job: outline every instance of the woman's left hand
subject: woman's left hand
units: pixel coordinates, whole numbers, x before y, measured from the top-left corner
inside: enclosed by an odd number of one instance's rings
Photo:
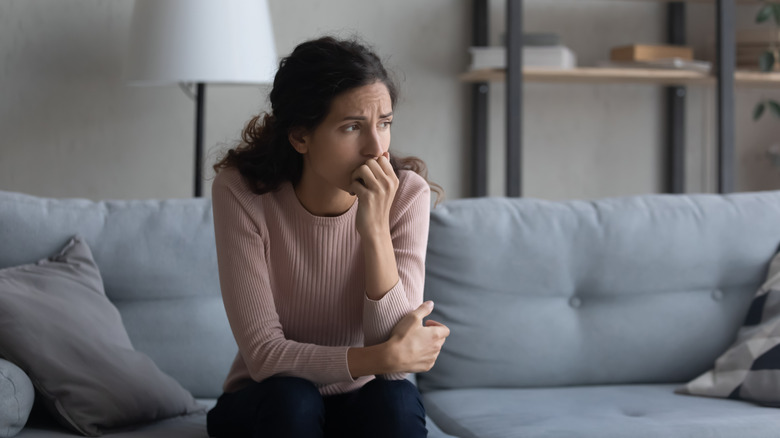
[[[389,152],[385,153],[376,159],[370,159],[364,164],[356,169],[352,175],[352,183],[349,190],[357,195],[359,202],[356,220],[356,227],[359,234],[364,238],[381,235],[381,233],[389,234],[389,214],[399,183],[398,179],[389,161]]]

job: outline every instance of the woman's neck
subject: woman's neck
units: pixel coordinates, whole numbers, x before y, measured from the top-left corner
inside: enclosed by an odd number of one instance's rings
[[[329,184],[319,183],[304,175],[298,183],[294,185],[294,189],[296,196],[301,204],[311,215],[328,217],[338,216],[349,210],[357,199],[357,197]]]

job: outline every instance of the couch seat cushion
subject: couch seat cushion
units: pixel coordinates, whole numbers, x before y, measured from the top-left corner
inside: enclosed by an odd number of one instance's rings
[[[104,435],[104,437],[119,438],[208,438],[206,430],[206,413],[197,413],[189,415],[176,417],[119,432]],[[46,416],[37,418],[23,429],[21,433],[13,438],[56,438],[75,437],[79,436],[59,425],[53,418]],[[216,399],[196,399],[201,404],[210,410],[216,403]]]
[[[675,394],[674,390],[678,385],[656,385],[601,386],[528,389],[463,389],[434,391],[423,394],[427,414],[447,433],[465,438],[478,437],[491,438],[534,437],[655,438],[699,437],[716,438],[776,438],[780,429],[780,413],[777,409],[762,407],[742,401],[697,397]]]

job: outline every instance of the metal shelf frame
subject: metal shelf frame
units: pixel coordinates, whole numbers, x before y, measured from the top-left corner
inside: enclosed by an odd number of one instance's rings
[[[717,44],[716,50],[717,136],[718,161],[717,184],[719,194],[734,191],[735,177],[734,118],[735,32],[734,0],[716,0],[716,22]],[[506,84],[506,195],[512,197],[522,196],[522,154],[523,148],[522,129],[523,125],[522,102],[523,73],[522,68],[523,0],[506,0],[507,53]],[[687,89],[683,86],[665,86],[665,122],[666,158],[665,191],[669,193],[685,193],[685,109]],[[488,104],[489,82],[472,83],[471,142],[471,197],[482,197],[487,195],[488,162],[487,158]],[[667,44],[686,44],[685,13],[685,1],[670,1],[667,5]],[[473,0],[472,45],[477,46],[488,46],[488,0]]]

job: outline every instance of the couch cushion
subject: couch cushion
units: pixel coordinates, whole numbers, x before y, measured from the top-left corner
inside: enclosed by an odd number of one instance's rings
[[[221,394],[222,385],[237,350],[223,307],[219,286],[210,199],[187,199],[110,201],[96,202],[83,199],[51,199],[0,191],[0,268],[35,262],[60,249],[61,245],[74,234],[80,234],[88,241],[103,278],[106,294],[119,310],[135,349],[147,353],[163,371],[173,377],[197,397],[216,398]]]
[[[32,383],[27,375],[17,366],[6,360],[0,359],[0,437],[14,437],[24,426],[32,409],[34,398],[34,389]]]
[[[695,397],[674,394],[675,385],[635,385],[529,389],[462,389],[434,391],[424,394],[424,402],[428,413],[444,432],[464,438],[556,438],[560,437],[575,438],[684,438],[776,438],[780,429],[780,417],[776,409],[760,407],[741,401]]]
[[[142,426],[137,428],[110,434],[105,436],[113,438],[208,438],[206,427],[206,413],[177,417]],[[67,437],[74,438],[73,434],[55,424],[47,423],[27,426],[16,438],[63,438]]]
[[[452,330],[432,371],[418,376],[421,390],[475,387],[535,387],[594,384],[663,383],[689,380],[709,369],[716,358],[730,345],[745,316],[753,295],[765,278],[769,261],[780,245],[780,191],[724,195],[648,195],[597,200],[555,202],[533,199],[484,198],[451,201],[432,211],[426,267],[425,298],[436,302],[431,318],[447,324]]]
[[[57,254],[33,264],[0,269],[0,354],[17,364],[27,372],[48,409],[70,428],[88,436],[99,436],[104,430],[158,420],[201,410],[190,394],[169,376],[161,372],[148,356],[134,350],[125,330],[119,313],[105,296],[100,274],[87,244],[80,237],[74,237]]]

